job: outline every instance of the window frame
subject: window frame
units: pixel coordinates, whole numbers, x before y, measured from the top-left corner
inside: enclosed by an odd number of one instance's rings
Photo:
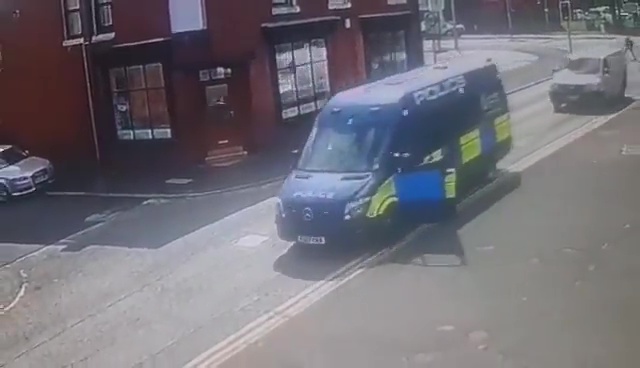
[[[407,32],[403,29],[390,30],[367,32],[365,39],[365,50],[367,78],[371,80],[378,80],[389,76],[408,71],[408,51]],[[384,73],[377,76],[373,75],[373,69],[372,64],[374,55],[382,60],[389,58],[386,64],[392,63],[395,65],[393,73]],[[401,35],[402,39],[402,52],[404,55],[404,59],[398,59],[396,54],[399,52],[396,48],[398,44],[396,38]],[[397,68],[401,61],[403,64],[403,68]]]
[[[113,11],[113,0],[92,0],[92,11],[93,25],[94,35],[98,36],[100,35],[109,34],[114,32]],[[101,13],[101,9],[108,9],[110,16],[110,24],[102,24]]]
[[[275,95],[281,121],[290,121],[320,110],[327,103],[331,96],[331,87],[329,67],[328,42],[326,38],[322,37],[311,37],[296,40],[279,42],[272,45],[275,88]],[[283,95],[281,91],[280,76],[280,72],[290,70],[293,83],[294,102],[286,103],[282,100]],[[298,70],[308,66],[312,95],[301,98],[298,77]],[[298,63],[296,61],[296,50],[293,45],[301,43],[308,46],[308,60]],[[287,52],[282,54],[288,54],[289,65],[285,67],[279,66],[278,57],[279,53],[278,48],[283,46],[288,47]],[[321,41],[323,44],[323,56],[319,58],[313,52],[313,46],[314,41]],[[320,85],[317,77],[321,75],[315,72],[315,67],[319,67],[325,78],[326,82],[326,90],[319,90]],[[303,106],[313,103],[314,108],[303,112]],[[294,108],[295,106],[296,112],[287,116],[285,112]],[[312,101],[305,101],[308,99]]]
[[[120,65],[109,67],[106,71],[111,102],[111,112],[116,133],[116,139],[120,142],[165,142],[174,139],[174,130],[169,102],[169,87],[167,82],[165,64],[161,62],[150,62],[148,63],[137,63],[126,65]],[[135,125],[133,116],[131,95],[136,92],[144,92],[146,103],[146,116],[148,120],[147,127],[141,129]],[[164,92],[164,103],[167,125],[156,125],[154,122],[154,117],[152,113],[150,92],[160,90]],[[129,127],[125,128],[121,128],[118,123],[118,118],[116,110],[117,97],[121,95],[125,96],[127,105],[126,115]],[[161,86],[149,86],[147,72],[147,68],[160,66]],[[136,68],[141,68],[141,74],[140,75],[143,86],[130,86],[129,71]],[[122,82],[125,84],[123,88],[117,88],[115,80],[112,76],[112,72],[120,70],[124,73]],[[136,136],[136,131],[145,131],[146,129],[150,132],[149,138]],[[130,138],[125,138],[120,132],[130,132]],[[164,131],[163,136],[156,136],[157,131]]]
[[[328,0],[328,9],[333,10],[335,10],[348,9],[352,7],[352,0]]]
[[[300,13],[300,8],[298,5],[298,0],[272,0],[272,15],[276,15],[296,13]]]
[[[75,40],[84,39],[84,28],[83,9],[82,0],[78,0],[77,8],[71,8],[68,6],[69,0],[60,0],[63,21],[64,35],[64,39],[68,41]],[[70,16],[77,13],[79,21],[80,29],[79,34],[71,34],[70,29],[71,22],[70,21]]]

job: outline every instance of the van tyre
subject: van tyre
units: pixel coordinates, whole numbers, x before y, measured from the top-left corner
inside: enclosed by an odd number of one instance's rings
[[[564,110],[561,103],[553,101],[552,100],[553,111],[554,113],[563,112]]]

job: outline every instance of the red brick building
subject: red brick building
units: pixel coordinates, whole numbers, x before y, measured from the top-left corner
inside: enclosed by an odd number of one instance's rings
[[[32,151],[64,162],[87,161],[106,163],[196,161],[212,151],[253,151],[275,144],[279,132],[309,123],[315,112],[336,92],[359,83],[411,68],[423,62],[417,0],[43,0],[39,1],[7,0],[0,10],[0,141],[17,142]]]

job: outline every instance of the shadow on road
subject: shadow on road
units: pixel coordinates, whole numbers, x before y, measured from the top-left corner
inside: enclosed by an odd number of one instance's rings
[[[90,218],[104,216],[126,210],[138,204],[140,200],[133,200],[98,198],[74,198],[52,197],[41,194],[36,194],[13,199],[6,203],[0,203],[0,264],[8,263],[41,247],[57,243],[95,224]]]
[[[580,104],[573,106],[566,106],[561,113],[574,115],[587,116],[602,116],[614,114],[624,109],[634,102],[634,99],[630,97],[625,97],[623,100],[617,103],[605,104]]]
[[[221,194],[209,197],[155,203],[151,202],[119,216],[89,234],[73,239],[62,251],[73,252],[79,251],[89,246],[111,246],[138,249],[158,249],[237,212],[254,205],[275,195],[278,187],[274,184],[241,192]]]
[[[458,216],[450,221],[418,229],[417,233],[413,234],[410,241],[398,251],[390,256],[384,263],[393,263],[406,264],[429,267],[453,267],[466,265],[466,259],[464,245],[461,241],[458,231],[521,186],[521,173],[505,173],[504,175],[468,199],[459,211]]]
[[[394,232],[372,240],[322,246],[313,246],[295,243],[290,246],[288,250],[275,261],[273,267],[274,271],[295,279],[314,281],[324,280],[330,275],[360,257],[365,257],[371,255],[399,242],[408,234],[417,228],[418,224],[408,224],[396,227]]]
[[[313,281],[324,280],[330,275],[359,257],[370,255],[399,242],[405,238],[409,239],[407,244],[383,262],[389,262],[427,266],[460,266],[466,263],[464,248],[458,236],[457,231],[520,186],[521,178],[520,173],[507,173],[502,177],[478,192],[465,203],[455,220],[416,229],[417,224],[406,224],[403,228],[399,228],[394,234],[388,234],[387,239],[380,239],[375,242],[361,242],[349,244],[337,244],[329,246],[312,246],[300,244],[294,244],[274,262],[273,269],[277,272],[292,278]]]

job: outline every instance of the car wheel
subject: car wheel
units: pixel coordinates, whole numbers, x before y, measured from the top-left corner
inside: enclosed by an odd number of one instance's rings
[[[11,195],[8,189],[5,185],[0,184],[0,202],[8,202],[11,197]]]
[[[553,101],[552,102],[553,108],[553,112],[556,113],[560,113],[564,111],[564,109],[561,103]]]

